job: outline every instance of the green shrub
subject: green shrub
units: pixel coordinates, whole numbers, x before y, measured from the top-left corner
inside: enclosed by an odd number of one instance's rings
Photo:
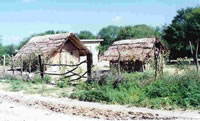
[[[29,80],[29,82],[35,84],[39,84],[43,83],[47,84],[51,83],[51,79],[50,76],[44,76],[43,80],[40,76],[35,76],[33,79]]]
[[[24,81],[18,80],[9,80],[10,85],[11,83],[10,87],[9,87],[11,91],[19,91],[27,89],[28,85],[29,84],[22,82]]]
[[[140,106],[152,108],[168,108],[172,109],[176,107],[183,108],[200,108],[200,74],[194,71],[190,71],[185,73],[181,75],[171,75],[166,73],[156,81],[152,81],[153,79],[153,74],[150,72],[143,72],[145,73],[138,72],[129,74],[124,72],[123,77],[123,82],[119,84],[117,88],[114,88],[112,83],[114,78],[113,75],[107,78],[105,83],[100,84],[95,81],[92,83],[82,83],[76,87],[74,93],[71,94],[71,98],[77,98],[80,100],[88,101],[103,102],[125,104],[131,104],[136,106]]]
[[[68,81],[64,80],[62,81],[60,81],[56,82],[56,86],[60,88],[65,88],[70,86],[71,85]]]

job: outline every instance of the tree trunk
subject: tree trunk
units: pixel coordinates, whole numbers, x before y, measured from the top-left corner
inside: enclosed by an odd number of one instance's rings
[[[192,43],[193,42],[189,41],[191,53],[194,61],[196,65],[197,73],[199,69],[198,55],[199,44],[198,40],[196,43],[195,54],[193,51]]]
[[[120,67],[121,69],[120,64],[121,55],[119,50],[119,46],[117,44],[117,50],[119,55],[118,58],[118,66],[117,64],[118,68],[117,67],[118,76],[116,80],[115,79],[113,86],[114,84],[114,88],[116,88],[117,87],[119,82],[121,82],[122,78],[121,77],[121,72]]]
[[[199,46],[199,42],[197,40],[196,45],[196,50],[195,55],[196,63],[197,73],[199,69],[198,54]]]

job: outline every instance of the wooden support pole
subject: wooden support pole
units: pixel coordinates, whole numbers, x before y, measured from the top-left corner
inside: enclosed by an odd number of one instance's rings
[[[119,50],[119,46],[117,44],[117,49],[119,57],[118,55],[118,70],[117,68],[118,72],[118,78],[120,81],[121,74],[121,70],[120,63],[121,55]]]
[[[158,53],[157,48],[154,48],[154,55],[155,69],[155,80],[157,80],[157,76],[158,72],[157,73],[158,69]]]
[[[5,69],[6,61],[6,57],[7,56],[3,55],[3,71],[5,74]]]
[[[14,71],[14,57],[12,55],[12,67],[11,67],[14,75],[15,72]]]
[[[87,72],[88,80],[86,81],[91,82],[92,74],[92,69],[93,61],[92,54],[88,54],[87,57]]]
[[[23,74],[23,57],[21,57],[21,77]]]
[[[40,70],[41,78],[44,78],[44,65],[42,63],[41,55],[38,55],[39,61]]]
[[[29,58],[28,71],[30,75],[31,72],[31,55]]]

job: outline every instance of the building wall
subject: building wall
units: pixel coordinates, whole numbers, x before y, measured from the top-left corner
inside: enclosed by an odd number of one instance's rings
[[[68,65],[78,64],[80,61],[80,55],[79,51],[71,41],[68,41],[59,52],[55,53],[49,60],[48,63],[53,64],[70,64]],[[69,69],[69,66],[68,68],[64,67],[52,66],[51,67],[47,67],[47,71],[54,72],[61,72]]]
[[[83,42],[84,45],[92,52],[93,56],[93,64],[96,65],[97,64],[99,60],[98,59],[99,50],[97,50],[97,48],[100,44],[100,42],[94,43],[85,43]],[[81,60],[82,61],[86,60],[86,57],[82,57],[80,58]]]

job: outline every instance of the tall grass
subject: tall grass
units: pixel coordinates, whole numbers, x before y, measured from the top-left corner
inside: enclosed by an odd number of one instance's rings
[[[76,87],[75,92],[70,96],[73,98],[77,98],[80,100],[88,101],[103,102],[113,103],[126,104],[130,104],[136,106],[140,106],[154,108],[165,108],[169,109],[174,108],[191,108],[200,109],[200,74],[194,71],[190,71],[185,73],[181,75],[176,75],[164,74],[164,76],[155,81],[153,79],[153,73],[149,72],[139,73],[140,72],[128,74],[128,73],[123,74],[124,79],[122,83],[119,84],[117,88],[114,88],[112,82],[113,77],[109,77],[104,84],[98,84],[95,80],[92,84],[83,83]]]

